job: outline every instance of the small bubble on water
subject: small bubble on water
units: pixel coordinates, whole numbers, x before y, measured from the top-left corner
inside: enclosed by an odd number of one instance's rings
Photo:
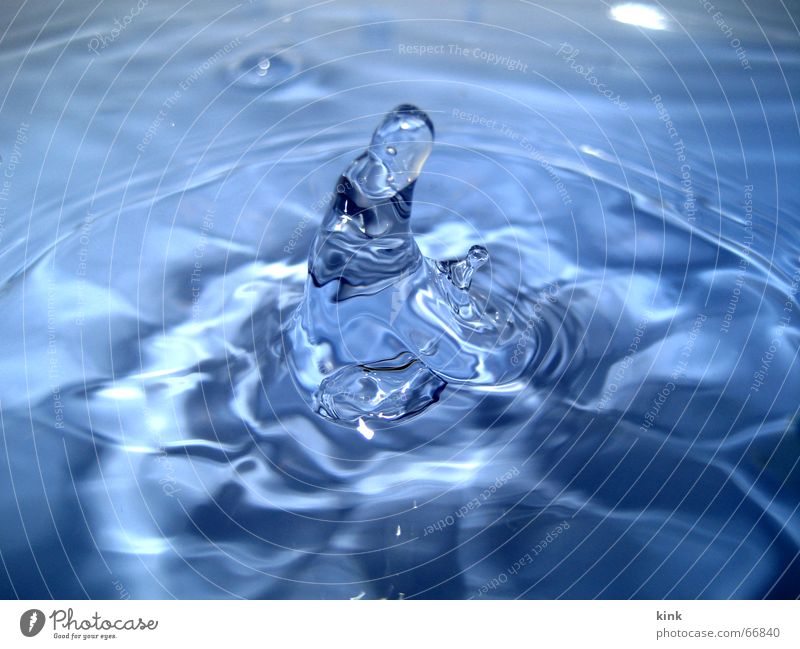
[[[266,89],[285,81],[298,72],[301,66],[298,57],[289,53],[279,54],[273,51],[269,50],[248,55],[235,63],[229,68],[228,72],[233,82],[240,86],[256,89]]]
[[[470,268],[477,269],[484,265],[488,261],[489,255],[488,251],[485,247],[478,245],[474,245],[469,249],[467,258]]]
[[[385,150],[388,154],[393,156],[397,154],[397,151],[395,147],[391,146],[387,146]]]

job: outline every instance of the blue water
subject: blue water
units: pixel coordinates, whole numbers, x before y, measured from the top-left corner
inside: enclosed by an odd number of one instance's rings
[[[181,2],[25,3],[13,0],[0,5],[0,426],[3,460],[0,464],[0,594],[7,598],[795,598],[800,596],[800,364],[800,189],[796,183],[800,130],[793,94],[800,85],[799,10],[795,3],[698,2],[406,3]],[[404,103],[413,122],[409,140],[398,137],[391,111]]]

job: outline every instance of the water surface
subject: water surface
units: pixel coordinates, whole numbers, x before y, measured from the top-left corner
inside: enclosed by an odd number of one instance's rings
[[[680,2],[631,9],[631,3],[388,3],[207,2],[66,4],[13,1],[2,3],[0,111],[0,261],[2,505],[0,592],[4,597],[135,598],[796,598],[800,593],[799,389],[800,192],[796,180],[800,134],[793,93],[800,81],[796,5]],[[508,382],[449,380],[434,401],[410,416],[361,427],[357,417],[321,417],[311,388],[297,381],[281,339],[302,300],[308,277],[308,254],[343,171],[365,146],[386,112],[405,102],[422,108],[435,125],[436,141],[415,184],[411,229],[422,256],[457,261],[478,245],[490,255],[472,279],[487,294],[513,297],[520,374]]]

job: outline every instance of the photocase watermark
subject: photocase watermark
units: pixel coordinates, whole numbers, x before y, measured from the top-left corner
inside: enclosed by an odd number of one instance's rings
[[[47,616],[41,609],[29,609],[22,614],[19,621],[20,631],[25,637],[32,637],[38,635],[44,628],[48,617],[52,623],[52,638],[62,640],[108,640],[117,638],[117,632],[135,631],[140,632],[157,630],[160,621],[154,619],[132,618],[106,618],[96,612],[90,617],[86,618],[76,617],[72,608],[54,610]]]
[[[519,364],[525,353],[536,326],[542,319],[541,315],[544,303],[555,304],[558,300],[557,295],[560,288],[558,282],[548,283],[546,287],[540,290],[534,303],[529,317],[527,321],[525,329],[520,333],[510,359],[511,363],[515,366]]]
[[[680,185],[684,198],[683,207],[688,223],[694,223],[696,219],[696,199],[692,180],[691,167],[687,160],[685,144],[680,136],[668,110],[665,105],[660,94],[650,97],[657,111],[659,118],[664,124],[672,144],[678,162],[680,166]]]
[[[396,282],[393,283],[390,304],[389,324],[393,325],[405,306],[410,295],[414,287],[412,282],[408,281],[411,276],[410,270],[406,267],[398,277]]]
[[[333,190],[326,193],[310,205],[310,209],[304,213],[292,231],[286,244],[282,250],[289,255],[293,252],[309,224],[314,213],[320,213],[328,208],[337,195],[347,193],[352,187],[349,180],[344,180],[339,182]]]
[[[209,207],[203,217],[201,224],[197,243],[194,249],[194,261],[190,278],[190,283],[192,310],[192,317],[195,321],[200,319],[201,313],[200,300],[201,296],[202,282],[203,262],[210,232],[214,227],[214,223],[215,207]]]
[[[47,314],[46,318],[47,338],[47,352],[48,378],[50,386],[54,419],[54,425],[56,429],[65,429],[64,412],[64,404],[61,393],[61,381],[62,375],[58,352],[56,328],[56,299],[60,292],[59,288],[51,275],[48,279],[47,292]]]
[[[741,41],[734,34],[733,27],[727,23],[721,11],[715,10],[716,8],[714,4],[708,0],[698,0],[699,3],[711,17],[720,30],[727,37],[729,47],[735,51],[736,56],[740,63],[743,69],[748,71],[752,70],[745,48],[741,45]]]
[[[38,609],[29,609],[22,614],[20,618],[20,632],[26,637],[35,637],[43,628],[46,620],[44,612]]]
[[[113,21],[114,26],[108,34],[95,34],[89,41],[87,45],[88,49],[95,54],[99,54],[103,50],[115,41],[127,28],[148,4],[150,0],[138,0],[137,4],[132,7],[127,14],[125,14],[121,20],[117,18]]]
[[[86,277],[88,270],[88,249],[90,242],[90,236],[95,216],[89,211],[84,218],[79,231],[79,240],[78,261],[76,269],[76,275],[77,279],[76,288],[76,315],[74,319],[75,325],[82,327],[84,323],[86,299]]]
[[[132,598],[130,594],[119,579],[114,579],[112,582],[118,597],[122,600],[128,600]]]
[[[22,154],[24,145],[28,142],[28,134],[30,126],[27,122],[20,122],[16,132],[15,140],[12,145],[12,149],[7,161],[3,164],[4,168],[0,182],[0,243],[2,243],[4,236],[7,213],[7,203],[9,198],[14,177],[18,167],[22,162],[23,158]]]
[[[219,49],[179,82],[178,87],[168,98],[163,101],[156,116],[146,130],[144,136],[136,148],[140,153],[144,153],[166,120],[170,111],[178,102],[186,91],[204,75],[211,67],[241,44],[240,38],[236,37]]]
[[[303,234],[309,225],[311,218],[308,213],[304,213],[300,220],[298,222],[290,235],[287,243],[283,249],[285,253],[289,254],[293,252]]]
[[[598,413],[606,408],[613,395],[617,392],[635,356],[638,352],[649,323],[652,318],[652,314],[648,309],[639,321],[635,330],[633,338],[622,361],[619,363],[614,374],[607,383],[601,399],[597,402],[596,409]]]
[[[463,505],[451,515],[448,515],[425,527],[422,536],[424,537],[447,528],[470,513],[478,509],[496,494],[499,489],[521,473],[518,468],[514,466],[502,475],[495,479],[495,481],[473,498]]]
[[[398,47],[398,53],[402,55],[421,56],[450,56],[463,58],[480,62],[491,66],[500,67],[512,72],[516,71],[527,74],[528,64],[517,58],[478,47],[467,47],[457,44],[423,44],[419,43],[413,44],[400,43]]]
[[[495,590],[508,582],[510,576],[514,576],[521,572],[524,568],[532,564],[537,556],[541,554],[561,536],[566,531],[570,529],[570,524],[565,520],[549,531],[538,543],[533,546],[524,554],[493,578],[484,583],[477,591],[477,596],[481,597],[491,591]]]
[[[744,227],[745,235],[743,239],[741,253],[738,264],[738,268],[734,287],[725,310],[720,328],[721,333],[728,333],[740,299],[742,287],[744,286],[746,274],[750,264],[754,239],[752,217],[753,219],[753,184],[744,185]]]
[[[643,433],[649,431],[657,420],[664,406],[676,389],[681,380],[685,376],[689,361],[695,348],[696,341],[708,317],[702,313],[698,313],[681,350],[680,358],[670,376],[670,380],[666,382],[662,388],[653,399],[649,408],[645,414],[643,422],[639,428]]]
[[[553,182],[556,190],[565,206],[571,205],[573,201],[563,181],[556,170],[547,159],[528,138],[504,123],[498,123],[496,119],[491,119],[477,113],[470,113],[454,107],[452,114],[454,118],[497,131],[501,136],[506,137],[514,142],[544,169]]]
[[[54,610],[48,617],[52,620],[53,638],[58,639],[83,640],[107,640],[117,638],[116,633],[122,631],[153,631],[157,629],[159,624],[158,620],[138,618],[116,619],[108,619],[96,612],[90,618],[77,618],[72,608]]]
[[[577,59],[581,51],[568,42],[562,42],[556,54],[570,65],[570,69],[578,75],[584,78],[588,84],[595,88],[596,92],[605,98],[621,110],[626,111],[629,109],[629,105],[622,99],[620,95],[610,88],[595,75],[595,70],[594,66],[585,66],[577,61]]]
[[[165,495],[173,499],[180,491],[173,461],[165,446],[162,432],[165,426],[165,421],[161,415],[154,414],[145,402],[142,407],[142,420],[153,440],[153,444],[156,449],[155,459],[162,471],[162,476],[158,479],[158,483]]]
[[[753,380],[750,388],[751,392],[757,393],[767,379],[774,357],[782,346],[786,330],[790,323],[793,315],[797,293],[800,288],[800,257],[797,258],[798,267],[792,278],[792,282],[785,296],[782,312],[777,325],[777,330],[770,341],[769,345],[761,357],[759,368],[753,374]]]

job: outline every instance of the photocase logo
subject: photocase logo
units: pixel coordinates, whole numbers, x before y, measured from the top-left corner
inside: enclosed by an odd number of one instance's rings
[[[20,621],[20,629],[23,635],[27,637],[32,637],[37,635],[42,629],[45,623],[45,616],[43,612],[37,609],[30,609],[22,614]]]
[[[411,292],[413,287],[411,282],[407,281],[410,276],[410,272],[406,269],[400,275],[392,290],[391,299],[389,325],[392,326],[399,315]]]

